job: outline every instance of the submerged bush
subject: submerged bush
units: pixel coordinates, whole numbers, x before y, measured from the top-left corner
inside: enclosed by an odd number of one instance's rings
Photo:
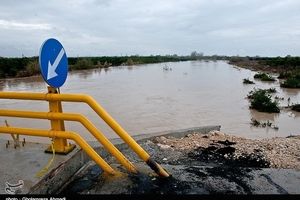
[[[248,79],[243,79],[243,83],[246,84],[256,84],[254,82]]]
[[[250,123],[252,126],[265,128],[266,127],[270,127],[276,130],[280,129],[277,127],[279,126],[273,125],[273,123],[268,120],[266,121],[259,121],[253,118],[251,119],[251,123]]]
[[[296,105],[292,105],[291,109],[295,111],[300,112],[300,104],[294,104]]]
[[[290,77],[282,83],[280,85],[281,87],[288,88],[300,88],[300,78],[295,76],[294,77]]]
[[[260,79],[262,81],[275,81],[275,79],[271,76],[265,73],[258,73],[254,75],[255,80],[256,79]]]
[[[259,90],[254,89],[256,90],[250,92],[248,96],[248,97],[250,100],[250,107],[251,109],[255,109],[261,112],[275,113],[279,113],[280,111],[279,106],[278,108],[278,103],[277,101],[273,101],[270,94],[267,90],[257,89]]]
[[[276,88],[262,89],[258,89],[254,88],[254,90],[250,91],[248,95],[247,96],[248,99],[253,99],[257,93],[262,93],[269,94],[278,92],[276,90]]]
[[[284,100],[284,97],[275,96],[275,100]]]
[[[265,90],[269,93],[276,93],[276,91],[277,93],[276,88],[270,88]]]
[[[264,74],[265,76],[265,73],[256,73],[254,76],[254,78],[259,79],[261,79]]]
[[[279,79],[284,79],[288,78],[292,76],[292,74],[289,70],[288,72],[280,72],[278,78]]]

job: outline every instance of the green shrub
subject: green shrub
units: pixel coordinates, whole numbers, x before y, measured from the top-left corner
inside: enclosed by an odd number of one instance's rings
[[[278,102],[276,101],[272,101],[272,100],[271,96],[267,90],[257,89],[259,90],[254,89],[256,90],[250,92],[248,96],[248,97],[250,100],[250,107],[251,109],[255,109],[261,112],[275,113],[279,113],[280,111],[279,107],[278,106]]]
[[[291,77],[286,80],[282,83],[280,85],[281,87],[288,88],[300,88],[300,78],[299,78],[295,76],[293,77]]]
[[[288,72],[280,72],[278,78],[279,79],[284,79],[288,78],[292,76],[292,74],[289,70]]]
[[[267,74],[263,73],[257,73],[253,76],[255,77],[253,78],[260,79],[265,75]]]
[[[275,81],[275,79],[271,76],[265,73],[258,73],[254,75],[255,80],[256,79],[260,79],[262,81]]]
[[[272,82],[276,80],[272,77],[268,75],[267,76],[263,76],[261,79],[261,81],[272,81]]]
[[[255,88],[254,90],[250,91],[248,95],[247,96],[248,99],[252,99],[254,98],[256,94],[260,93],[263,94],[261,93],[268,94],[274,93],[278,92],[276,90],[276,88],[262,89],[257,89]]]

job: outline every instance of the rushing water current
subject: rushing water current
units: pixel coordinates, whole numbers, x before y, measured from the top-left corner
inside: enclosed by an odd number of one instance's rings
[[[293,134],[300,134],[300,113],[284,110],[279,114],[269,114],[250,110],[248,101],[245,97],[254,87],[266,89],[274,86],[277,90],[276,95],[285,99],[280,101],[280,106],[285,106],[289,103],[286,99],[290,98],[290,103],[300,103],[300,89],[280,89],[278,80],[274,83],[268,83],[255,80],[255,85],[243,85],[243,78],[249,78],[253,80],[254,71],[238,68],[228,64],[224,61],[212,62],[189,61],[185,62],[165,63],[116,67],[112,67],[105,69],[96,69],[70,72],[65,84],[61,89],[61,93],[84,93],[92,96],[132,135],[210,125],[220,125],[223,132],[249,138],[283,137]],[[46,85],[40,76],[25,78],[0,80],[0,90],[5,91],[40,92],[47,92]],[[109,127],[102,122],[87,105],[79,103],[63,103],[64,112],[79,112],[86,116],[109,138],[117,137]],[[0,109],[18,109],[40,111],[48,111],[48,106],[47,102],[15,100],[0,100]],[[0,117],[0,124],[4,125],[5,118],[11,126],[50,129],[50,121],[44,120],[19,119],[4,117]],[[76,131],[89,140],[94,139],[80,124],[72,122],[66,122],[66,129]],[[259,128],[251,126],[251,117],[261,121],[269,121],[279,128],[278,130],[271,128]],[[166,65],[173,70],[163,70]],[[40,138],[38,141],[47,141]],[[31,138],[32,142],[38,140]]]

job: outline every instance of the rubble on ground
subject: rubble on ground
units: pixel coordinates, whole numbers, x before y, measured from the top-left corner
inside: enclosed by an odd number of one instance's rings
[[[219,131],[212,131],[207,134],[203,134],[195,132],[186,136],[182,138],[168,137],[161,136],[154,139],[154,142],[162,149],[164,149],[188,152],[194,151],[197,149],[211,149],[218,152],[218,151],[225,150],[229,152],[227,153],[222,152],[222,156],[226,159],[239,159],[247,157],[255,157],[255,155],[260,155],[258,159],[262,159],[266,162],[269,163],[269,167],[274,168],[284,168],[295,169],[300,170],[300,138],[297,136],[285,138],[278,137],[265,139],[248,139],[223,133]]]

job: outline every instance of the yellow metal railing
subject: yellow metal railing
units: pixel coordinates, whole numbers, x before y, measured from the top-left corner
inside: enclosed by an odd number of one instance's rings
[[[77,121],[87,128],[102,145],[125,167],[132,172],[136,172],[135,168],[116,147],[112,145],[109,141],[88,119],[83,116],[78,114],[66,113],[62,113],[61,104],[62,101],[67,102],[83,102],[89,105],[128,145],[140,158],[144,161],[159,175],[164,177],[168,177],[169,175],[161,166],[151,159],[150,155],[115,121],[105,110],[102,106],[97,103],[93,98],[87,95],[81,94],[58,94],[56,90],[51,90],[51,87],[46,94],[40,93],[32,93],[10,92],[0,92],[0,99],[10,99],[31,100],[35,100],[48,101],[50,106],[50,113],[40,112],[23,111],[5,110],[0,110],[0,116],[19,117],[27,118],[46,119],[51,120],[52,131],[64,132],[63,120],[73,121]],[[66,141],[62,140],[57,142],[57,147],[60,149],[62,145],[66,145]],[[59,108],[53,110],[53,106],[56,102],[56,108]]]
[[[15,134],[33,136],[47,137],[54,138],[70,139],[76,142],[102,169],[106,172],[113,175],[116,174],[115,170],[100,157],[94,150],[81,136],[74,132],[68,131],[51,131],[36,129],[21,128],[11,127],[0,127],[0,133]]]
[[[0,116],[14,117],[25,118],[44,119],[53,120],[76,121],[81,123],[103,146],[106,150],[112,154],[125,168],[131,172],[137,172],[134,165],[109,141],[103,134],[100,130],[95,127],[87,118],[80,114],[64,113],[41,112],[27,111],[2,110],[0,110]]]

